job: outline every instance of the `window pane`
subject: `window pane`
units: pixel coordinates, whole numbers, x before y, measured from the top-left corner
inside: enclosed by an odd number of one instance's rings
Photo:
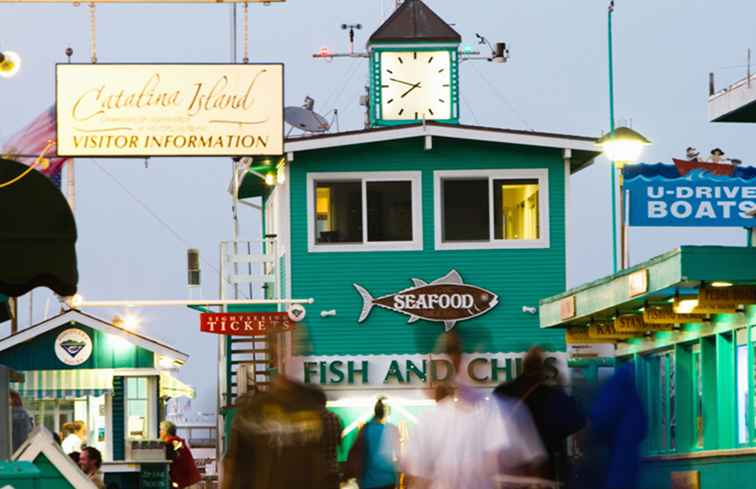
[[[748,345],[737,345],[737,409],[738,415],[737,419],[738,433],[738,443],[744,444],[748,442],[747,413],[747,405],[749,376],[748,371]]]
[[[444,179],[443,184],[443,241],[486,241],[490,240],[489,221],[489,179],[464,179],[460,180]]]
[[[362,205],[361,182],[316,182],[315,223],[316,243],[362,243]]]
[[[138,381],[138,398],[141,399],[147,399],[147,379],[145,378],[139,378]]]
[[[494,211],[495,239],[520,240],[534,240],[539,239],[539,188],[537,179],[528,179],[526,180],[494,180]]]
[[[133,377],[128,377],[126,380],[127,384],[126,387],[127,395],[127,399],[135,399],[138,397],[137,378]]]
[[[367,213],[368,241],[412,241],[412,184],[408,181],[397,181],[391,182],[366,182],[367,198]]]

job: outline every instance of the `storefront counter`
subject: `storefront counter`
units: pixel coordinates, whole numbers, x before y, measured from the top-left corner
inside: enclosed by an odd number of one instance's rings
[[[170,489],[169,467],[170,461],[165,460],[163,461],[124,461],[104,462],[101,469],[103,473],[106,486],[111,487],[111,485],[120,489]]]

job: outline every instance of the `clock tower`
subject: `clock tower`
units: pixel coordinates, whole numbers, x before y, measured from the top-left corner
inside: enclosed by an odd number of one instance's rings
[[[404,124],[427,120],[449,123],[458,123],[459,117],[459,48],[461,36],[420,0],[405,0],[384,23],[368,39],[368,48],[370,63],[370,121],[372,126],[387,126]]]

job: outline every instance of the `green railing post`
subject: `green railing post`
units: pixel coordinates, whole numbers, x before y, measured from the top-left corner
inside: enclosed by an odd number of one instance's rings
[[[608,64],[609,86],[610,124],[610,135],[615,131],[614,97],[613,51],[612,19],[614,8],[614,0],[610,0],[608,11]],[[612,261],[613,273],[618,272],[617,253],[617,231],[616,190],[616,175],[615,162],[611,160],[611,199],[612,203],[611,207],[612,213]]]

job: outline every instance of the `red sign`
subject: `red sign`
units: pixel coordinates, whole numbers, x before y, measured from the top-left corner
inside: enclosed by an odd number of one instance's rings
[[[200,318],[200,330],[204,332],[224,335],[243,336],[257,336],[264,335],[270,332],[278,332],[293,331],[295,323],[289,317],[287,312],[245,312],[243,313],[201,313]]]

